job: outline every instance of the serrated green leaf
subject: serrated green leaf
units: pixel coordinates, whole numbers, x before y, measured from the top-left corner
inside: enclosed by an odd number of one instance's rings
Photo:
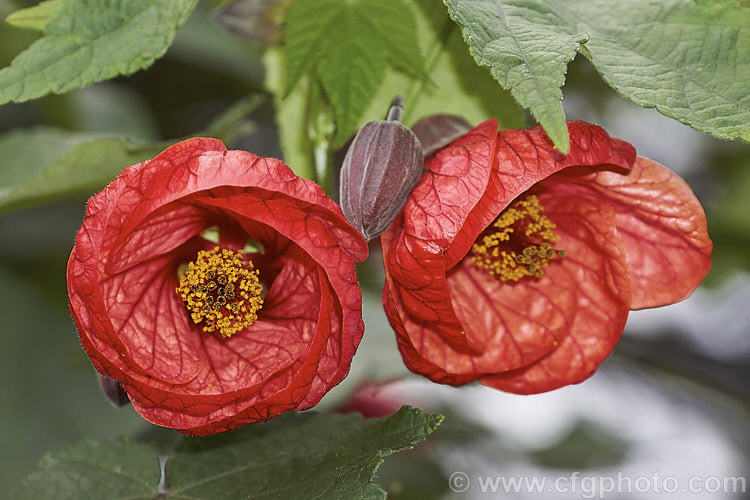
[[[401,94],[405,96],[403,123],[410,126],[423,117],[439,113],[459,115],[474,126],[490,118],[497,118],[501,129],[524,127],[525,122],[523,112],[507,91],[503,90],[486,70],[477,66],[467,52],[459,27],[450,18],[446,10],[435,7],[434,0],[411,0],[416,16],[418,38],[423,51],[427,53],[427,67],[432,83],[412,79],[400,72],[389,70],[372,103],[364,115],[367,120],[383,119],[388,104],[394,95]]]
[[[580,46],[588,37],[584,34],[559,29],[559,15],[556,8],[544,1],[512,0],[507,1],[491,0],[446,0],[446,4],[454,20],[462,26],[465,41],[478,64],[489,67],[493,77],[514,96],[523,107],[528,108],[543,127],[557,147],[564,152],[569,151],[569,139],[561,103],[562,95],[561,88],[564,82],[567,65],[575,56]]]
[[[111,442],[89,439],[54,453],[46,454],[40,465],[40,470],[27,477],[20,491],[15,494],[16,498],[23,499],[55,498],[60,499],[102,498],[119,498],[142,499],[152,498],[160,476],[158,458],[152,446],[132,442],[126,438]]]
[[[63,5],[64,0],[46,0],[35,6],[15,11],[6,18],[6,22],[15,27],[42,31],[49,20],[59,12]]]
[[[741,139],[750,142],[750,9],[741,7],[737,2],[718,2],[700,5],[689,0],[645,1],[594,3],[574,0],[570,2],[556,2],[563,8],[569,9],[576,22],[591,34],[591,41],[584,46],[584,53],[611,86],[636,104],[646,107],[656,107],[662,114],[680,121],[700,131],[724,139]]]
[[[386,498],[385,492],[372,482],[372,475],[388,454],[417,445],[439,426],[444,418],[438,414],[427,414],[407,406],[391,416],[379,419],[363,419],[357,415],[319,414],[288,414],[267,423],[248,426],[243,429],[208,438],[187,438],[167,457],[164,487],[159,491],[159,469],[155,448],[123,440],[112,443],[90,440],[50,455],[43,461],[39,471],[27,477],[17,495],[18,499],[55,498],[60,500],[86,498],[158,498],[216,499],[343,499]],[[129,485],[122,479],[130,477]]]
[[[15,58],[9,66],[0,70],[0,103],[27,101],[51,93],[62,93],[120,75],[128,75],[148,66],[165,53],[172,41],[176,31],[195,6],[198,0],[139,0],[117,1],[78,0],[65,2],[59,12],[44,25],[44,36]]]
[[[567,65],[578,50],[588,57],[607,82],[620,93],[640,106],[651,107],[696,129],[721,138],[750,140],[750,93],[746,90],[750,77],[750,11],[735,1],[697,3],[690,0],[667,0],[659,2],[636,0],[628,2],[579,0],[445,0],[451,14],[462,27],[465,38],[478,64],[490,66],[493,76],[535,115],[558,147],[563,150],[561,131],[563,120],[560,91]]]
[[[308,69],[315,68],[333,108],[337,126],[335,145],[340,146],[351,134],[381,81],[389,61],[427,79],[415,34],[415,25],[411,10],[402,0],[354,0],[343,2],[336,0],[296,0],[289,9],[285,20],[286,88],[285,94],[289,94]]]

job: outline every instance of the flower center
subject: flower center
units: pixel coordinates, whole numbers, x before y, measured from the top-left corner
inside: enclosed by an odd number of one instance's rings
[[[188,270],[181,278],[176,291],[184,301],[194,323],[198,324],[205,321],[202,331],[209,332],[217,331],[223,336],[228,337],[257,321],[257,312],[263,305],[262,293],[263,288],[258,278],[258,270],[254,269],[251,261],[243,259],[243,253],[217,247],[209,251],[199,251],[196,259],[188,264]]]
[[[544,214],[543,208],[536,195],[530,195],[516,201],[503,211],[498,217],[477,239],[470,252],[471,260],[475,266],[504,281],[515,281],[527,277],[542,277],[544,268],[557,256],[564,256],[564,250],[554,250],[549,243],[559,240],[553,229],[557,228]]]

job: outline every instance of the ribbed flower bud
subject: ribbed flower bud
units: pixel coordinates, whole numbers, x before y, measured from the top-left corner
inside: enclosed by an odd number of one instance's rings
[[[391,223],[405,203],[414,185],[422,172],[423,152],[421,143],[413,132],[399,122],[403,107],[403,99],[399,95],[392,104],[386,121],[372,121],[365,124],[356,135],[345,157],[340,176],[340,203],[344,214],[351,224],[359,230],[368,240],[379,236]]]

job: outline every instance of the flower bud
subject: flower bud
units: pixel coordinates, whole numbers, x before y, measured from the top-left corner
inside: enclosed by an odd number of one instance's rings
[[[412,126],[412,129],[422,144],[425,158],[431,155],[472,129],[472,126],[465,120],[459,116],[440,114],[426,117],[420,120]]]
[[[342,167],[340,181],[340,203],[344,214],[351,224],[355,227],[369,240],[378,236],[388,227],[405,203],[414,185],[422,172],[423,156],[422,146],[416,135],[408,128],[398,122],[403,104],[403,99],[398,96],[389,110],[387,121],[372,121],[365,124],[356,135],[347,153]]]
[[[118,381],[106,375],[97,372],[96,373],[100,388],[103,394],[112,405],[116,407],[122,407],[130,402],[127,394]]]

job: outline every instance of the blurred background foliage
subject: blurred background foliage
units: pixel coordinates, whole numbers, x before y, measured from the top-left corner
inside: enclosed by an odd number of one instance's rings
[[[479,387],[452,389],[409,378],[380,305],[381,273],[377,248],[359,270],[365,294],[366,335],[348,379],[322,402],[322,409],[339,407],[363,381],[383,382],[407,378],[371,395],[374,400],[405,402],[447,414],[446,422],[425,445],[386,460],[376,478],[397,499],[428,499],[451,495],[446,478],[455,470],[485,471],[489,474],[548,474],[576,470],[600,474],[617,470],[746,475],[750,448],[750,317],[747,306],[750,294],[750,145],[708,138],[651,110],[637,108],[614,93],[581,56],[569,68],[564,104],[569,119],[586,119],[631,142],[644,154],[665,164],[687,179],[705,206],[714,247],[714,266],[704,285],[689,301],[658,311],[634,314],[622,342],[595,378],[579,386],[525,399]],[[91,364],[82,349],[67,309],[65,266],[88,198],[98,187],[96,178],[86,191],[74,190],[64,199],[0,214],[0,478],[0,497],[17,485],[46,452],[88,436],[111,437],[126,434],[152,437],[160,433],[128,408],[113,409],[100,394]],[[106,134],[149,146],[134,153],[147,158],[166,141],[206,132],[223,138],[230,148],[243,148],[265,156],[282,156],[274,107],[287,128],[302,127],[302,111],[293,107],[294,96],[284,105],[264,90],[264,44],[229,33],[221,23],[246,36],[249,29],[236,28],[237,16],[247,15],[248,2],[235,2],[234,11],[212,12],[215,2],[201,2],[164,57],[147,70],[65,94],[0,107],[0,141],[24,130],[42,130],[68,140],[76,134]],[[407,76],[391,69],[363,120],[380,119],[394,93],[405,93],[408,122],[429,113],[464,111],[473,122],[496,115],[506,127],[522,126],[529,120],[472,60],[444,12],[423,0],[413,0],[421,39],[435,86],[415,87]],[[0,193],[11,179],[58,151],[25,151],[21,140],[0,159]],[[0,65],[4,66],[39,35],[0,23]],[[0,18],[33,2],[0,0]],[[427,52],[430,36],[441,41],[442,51]],[[445,96],[473,95],[472,106]],[[278,35],[268,18],[268,39]],[[285,150],[291,158],[301,152]]]

